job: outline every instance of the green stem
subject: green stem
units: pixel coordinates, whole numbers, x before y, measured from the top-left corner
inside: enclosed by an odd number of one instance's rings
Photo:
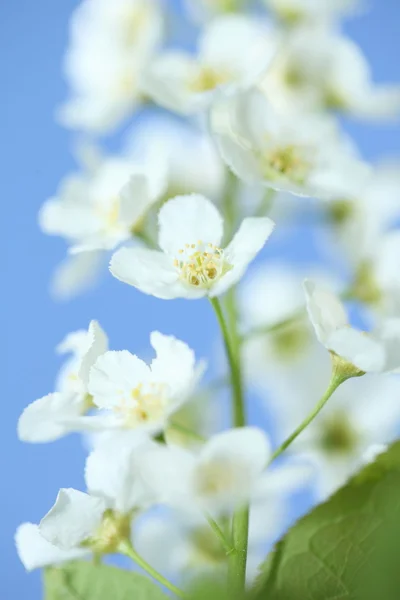
[[[363,373],[350,372],[346,369],[345,365],[340,358],[332,355],[333,365],[331,378],[327,389],[322,397],[311,412],[293,432],[275,451],[271,456],[270,463],[283,453],[317,416],[338,387],[345,381],[351,377],[359,376]]]
[[[220,303],[216,297],[210,300],[216,314],[220,326],[230,371],[230,376],[232,389],[233,409],[233,421],[235,427],[241,427],[245,425],[246,421],[245,408],[244,403],[242,378],[239,353],[236,348],[230,335],[227,323]]]
[[[210,299],[220,326],[230,370],[232,393],[233,421],[235,427],[243,427],[246,423],[246,416],[241,368],[240,351],[240,339],[237,334],[236,323],[235,299],[232,295],[231,300],[231,332],[230,332],[220,304],[217,298]],[[233,514],[232,529],[232,539],[235,552],[230,555],[229,572],[229,584],[232,597],[239,596],[243,593],[245,587],[249,523],[249,510],[247,506],[239,509]]]
[[[236,553],[236,549],[228,539],[223,531],[216,521],[211,517],[206,515],[206,518],[210,526],[216,535],[219,539],[223,547],[226,552],[227,556],[229,556]]]
[[[141,228],[142,229],[137,229],[132,232],[133,236],[139,239],[145,243],[147,247],[151,249],[155,249],[156,248],[156,244],[155,243],[149,234],[145,229]]]
[[[129,541],[125,541],[120,543],[119,548],[119,552],[129,557],[153,578],[166,588],[172,592],[177,596],[181,598],[185,598],[186,596],[184,592],[170,582],[159,573],[144,560],[135,550],[132,545]]]

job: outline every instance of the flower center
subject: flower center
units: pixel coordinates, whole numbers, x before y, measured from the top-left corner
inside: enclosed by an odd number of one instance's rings
[[[205,463],[198,466],[197,475],[197,489],[200,494],[207,497],[217,496],[221,494],[227,493],[234,488],[237,483],[237,472],[232,467],[232,465],[228,465],[224,462],[218,462],[217,461],[210,463]]]
[[[90,547],[95,554],[107,554],[116,552],[121,541],[126,540],[130,538],[131,522],[131,516],[119,514],[108,508],[104,513],[101,525],[95,535],[83,544],[86,547]]]
[[[190,82],[189,87],[192,92],[199,93],[211,91],[218,86],[229,82],[232,78],[228,72],[224,71],[218,71],[212,68],[207,66],[202,66]]]
[[[288,179],[300,185],[304,183],[310,169],[310,163],[303,158],[304,150],[293,145],[273,149],[261,158],[263,159],[265,176],[272,180],[276,180],[282,178]]]
[[[271,338],[274,350],[277,356],[283,360],[291,360],[301,356],[311,339],[310,331],[304,323],[299,322],[288,325],[280,331],[276,331]]]
[[[115,412],[125,417],[127,427],[135,427],[141,424],[149,422],[156,422],[161,419],[164,413],[167,402],[167,385],[162,383],[150,383],[144,384],[140,383],[136,387],[132,389],[129,396],[124,395],[121,399],[119,403],[114,409]]]
[[[194,562],[209,563],[213,564],[218,563],[222,563],[226,561],[226,554],[220,542],[213,532],[209,527],[198,527],[191,532],[191,539],[195,547],[195,551]]]
[[[324,452],[331,455],[336,454],[347,455],[352,453],[356,447],[358,439],[358,436],[356,431],[345,414],[341,412],[338,412],[322,424],[320,439],[320,445]]]
[[[208,288],[223,275],[233,267],[225,260],[223,250],[211,243],[204,245],[202,241],[198,241],[197,244],[186,244],[184,249],[178,250],[179,258],[174,260],[174,265],[178,270],[180,274],[180,278],[192,286],[204,288]]]

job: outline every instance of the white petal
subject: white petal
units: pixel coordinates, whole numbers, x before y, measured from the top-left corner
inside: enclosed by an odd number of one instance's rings
[[[91,368],[97,360],[97,358],[106,352],[108,348],[108,337],[97,321],[93,320],[89,323],[88,334],[89,347],[82,358],[78,375],[85,385],[87,386],[89,379],[89,373]]]
[[[140,383],[147,383],[150,379],[150,369],[141,359],[127,351],[109,351],[99,357],[90,372],[88,390],[93,396],[94,403],[101,408],[111,408],[119,405],[124,402],[129,403],[132,390],[136,388]]]
[[[385,349],[382,343],[366,333],[349,327],[344,327],[333,332],[327,339],[326,344],[328,348],[354,365],[363,371],[368,372],[380,372],[385,369],[386,360]]]
[[[29,571],[35,569],[62,563],[68,561],[81,559],[92,554],[88,550],[77,548],[70,550],[63,550],[53,545],[42,537],[40,533],[38,525],[30,523],[23,523],[18,528],[15,535],[15,541],[18,555],[25,568]]]
[[[178,273],[174,267],[172,258],[161,252],[157,251],[140,248],[122,248],[113,255],[110,265],[110,271],[116,278],[124,282],[137,288],[144,293],[149,294],[162,299],[172,299],[182,297],[189,297],[198,298],[205,295],[205,291],[196,289],[194,286],[185,286],[180,282]]]
[[[245,218],[239,229],[225,251],[226,260],[232,267],[212,288],[209,295],[212,297],[220,295],[237,282],[244,274],[249,264],[263,247],[273,231],[275,224],[270,218]]]
[[[151,371],[157,381],[168,383],[172,392],[179,394],[188,390],[195,374],[195,356],[193,350],[185,343],[172,336],[167,336],[156,331],[151,333],[150,340],[152,346],[156,352],[156,357],[151,364]]]
[[[99,251],[87,252],[74,255],[68,255],[66,259],[56,267],[51,280],[50,291],[55,298],[61,300],[68,300],[78,295],[87,291],[96,285],[100,278],[103,265],[105,270],[104,252]]]
[[[84,399],[82,396],[69,394],[53,393],[35,401],[25,408],[18,421],[18,436],[21,441],[37,443],[54,441],[65,435],[71,431],[68,420],[81,415],[83,409]]]
[[[203,109],[207,106],[209,94],[205,93],[196,93],[190,89],[191,83],[195,80],[200,68],[196,61],[188,55],[181,52],[166,52],[151,63],[146,70],[143,76],[142,86],[145,92],[159,104],[164,107],[182,114],[189,114]]]
[[[159,244],[163,251],[174,256],[178,255],[179,250],[185,249],[185,244],[197,244],[200,240],[204,243],[212,243],[219,246],[221,242],[223,233],[223,219],[218,210],[212,202],[200,194],[192,194],[190,195],[178,196],[167,202],[161,209],[159,213]]]
[[[262,476],[256,490],[257,500],[261,500],[267,498],[281,495],[283,496],[288,495],[302,488],[309,483],[314,472],[313,466],[299,461],[297,465],[293,460],[293,462],[272,469],[268,469]]]
[[[142,480],[138,467],[145,452],[153,443],[149,441],[144,441],[144,437],[133,433],[129,432],[121,432],[116,436],[101,441],[87,459],[85,470],[85,477],[89,493],[107,499],[107,505],[125,515],[134,508],[148,507],[151,503],[151,498],[148,488]]]
[[[40,533],[46,540],[62,549],[69,550],[78,546],[83,542],[95,534],[96,530],[101,522],[103,514],[107,507],[105,500],[101,498],[92,497],[82,492],[69,488],[60,490],[54,505],[40,523],[39,528]]]
[[[332,293],[322,288],[310,280],[305,280],[303,284],[306,298],[308,315],[315,330],[318,339],[322,344],[326,346],[329,337],[335,330],[348,326],[348,320],[344,307],[338,298]]]
[[[128,228],[132,228],[139,224],[141,220],[154,203],[158,200],[158,196],[153,194],[148,176],[144,173],[138,173],[132,175],[128,183],[122,189],[120,193],[120,219]]]

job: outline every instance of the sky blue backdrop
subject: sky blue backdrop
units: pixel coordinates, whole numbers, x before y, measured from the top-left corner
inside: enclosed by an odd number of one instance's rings
[[[0,565],[1,578],[0,595],[3,600],[37,600],[41,597],[39,573],[26,575],[14,551],[13,536],[18,523],[25,520],[38,521],[52,503],[59,487],[83,487],[83,469],[85,453],[77,437],[71,436],[52,445],[35,446],[20,444],[16,437],[16,422],[21,411],[28,403],[52,390],[55,374],[60,363],[53,350],[66,332],[86,326],[91,318],[97,318],[110,334],[112,346],[117,349],[128,348],[134,351],[148,348],[148,332],[157,328],[166,333],[174,333],[192,344],[200,356],[211,354],[216,332],[214,318],[206,302],[165,302],[144,296],[108,276],[96,290],[66,304],[52,302],[47,292],[50,273],[64,255],[65,247],[60,240],[43,236],[38,229],[36,219],[40,204],[54,192],[61,177],[74,167],[69,148],[72,136],[53,122],[53,109],[67,95],[60,68],[62,55],[66,47],[68,18],[77,0],[2,0],[0,8],[1,136],[1,187],[2,223],[0,243],[7,256],[1,295],[6,299],[1,312],[3,344],[6,386],[2,385],[1,419]],[[348,24],[347,30],[362,46],[369,57],[377,80],[400,80],[400,39],[398,35],[400,20],[399,0],[373,0],[371,13]],[[349,129],[359,143],[366,158],[373,159],[383,154],[400,155],[399,127],[378,127],[352,123]],[[293,244],[275,248],[274,254],[284,250],[285,255],[299,251]],[[299,253],[304,259],[309,258],[310,249],[305,243]]]

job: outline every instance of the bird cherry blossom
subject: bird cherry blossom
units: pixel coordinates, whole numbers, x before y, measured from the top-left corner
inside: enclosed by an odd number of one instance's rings
[[[327,349],[344,359],[362,372],[377,372],[394,371],[400,367],[400,319],[395,317],[386,319],[371,333],[364,332],[350,326],[344,306],[335,295],[307,279],[304,283],[308,314],[318,339]]]
[[[204,30],[200,39],[197,56],[193,57],[191,55],[176,51],[168,51],[153,60],[143,78],[144,89],[157,103],[173,111],[184,114],[194,113],[206,109],[218,90],[230,91],[236,88],[246,87],[254,82],[267,67],[275,51],[276,41],[272,28],[260,20],[240,15],[228,15],[215,18]]]
[[[229,96],[214,106],[211,122],[212,131],[224,160],[236,175],[248,183],[259,183],[276,190],[286,191],[301,196],[314,196],[321,199],[329,200],[336,197],[353,197],[359,190],[369,173],[369,168],[357,158],[348,143],[341,138],[333,121],[324,116],[312,114],[297,115],[283,114],[276,111],[261,92],[255,89]]]
[[[303,22],[310,22],[319,23],[324,22],[328,23],[338,17],[344,16],[353,12],[361,2],[361,0],[264,0],[264,2],[275,14],[280,19],[286,24],[293,25],[297,25]]]
[[[240,279],[253,259],[263,246],[272,232],[275,224],[268,218],[245,218],[231,243],[224,249],[220,246],[223,235],[223,219],[216,207],[206,198],[197,194],[187,196],[179,196],[167,202],[159,211],[159,245],[162,251],[157,251],[138,248],[122,248],[113,255],[110,266],[111,273],[120,280],[136,287],[143,292],[163,299],[182,298],[194,299],[206,296],[214,297],[223,293]]]
[[[108,338],[97,321],[91,321],[87,331],[81,330],[69,334],[57,348],[59,353],[72,353],[72,357],[68,360],[60,372],[57,384],[57,391],[41,398],[30,404],[23,412],[18,421],[18,435],[21,440],[28,442],[49,442],[61,437],[70,431],[68,423],[69,419],[78,417],[85,413],[91,405],[91,401],[88,391],[89,373],[92,366],[100,355],[107,351],[108,345]]]

